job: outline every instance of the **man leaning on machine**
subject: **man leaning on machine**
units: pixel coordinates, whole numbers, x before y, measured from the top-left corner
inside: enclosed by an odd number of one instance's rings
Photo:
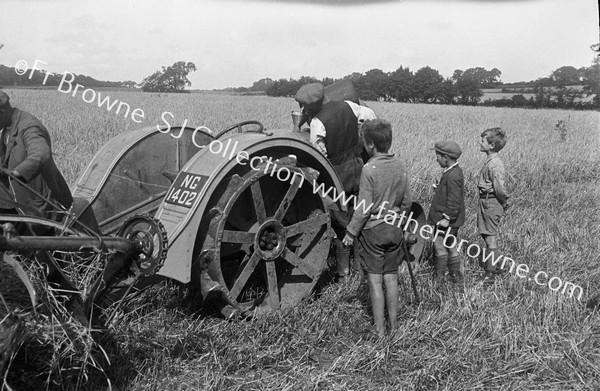
[[[310,127],[310,141],[319,151],[325,155],[334,167],[343,187],[346,197],[357,196],[358,194],[361,171],[364,164],[361,154],[363,147],[359,133],[360,124],[366,120],[375,119],[375,114],[370,108],[360,105],[350,100],[324,102],[325,97],[323,83],[311,83],[303,86],[298,90],[295,99],[299,104]],[[349,262],[350,249],[342,243],[346,228],[352,216],[353,209],[349,207],[347,212],[331,210],[332,218],[332,225],[337,237],[334,241],[336,252],[337,273],[339,281],[343,282],[347,281],[350,267]],[[353,267],[358,270],[357,264]]]
[[[25,111],[12,107],[9,97],[5,92],[0,90],[0,164],[2,168],[0,172],[0,213],[21,213],[60,221],[61,217],[55,205],[60,207],[64,210],[69,210],[74,203],[68,184],[54,162],[49,132],[38,118]],[[97,222],[90,208],[81,215],[79,220],[94,230],[99,231]],[[83,204],[86,200],[77,200],[76,204]]]

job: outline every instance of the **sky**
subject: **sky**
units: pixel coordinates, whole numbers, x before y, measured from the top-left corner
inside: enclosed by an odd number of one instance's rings
[[[55,73],[71,72],[109,81],[133,80],[138,82],[156,71],[177,61],[192,61],[198,69],[188,76],[194,90],[249,86],[259,79],[297,78],[305,76],[340,78],[353,72],[365,72],[376,67],[388,73],[403,65],[414,71],[429,65],[448,78],[456,70],[480,66],[488,69],[499,68],[502,82],[528,81],[547,76],[560,66],[590,67],[594,54],[589,46],[599,42],[599,13],[597,0],[330,0],[173,0],[167,1],[143,0],[1,0],[0,46],[0,65],[13,66],[21,59],[31,65],[37,59],[45,62],[44,68]]]

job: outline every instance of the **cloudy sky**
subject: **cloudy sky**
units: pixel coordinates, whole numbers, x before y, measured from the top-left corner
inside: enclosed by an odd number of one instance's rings
[[[442,75],[451,76],[454,70],[479,66],[501,69],[503,82],[537,79],[564,65],[579,67],[591,65],[593,54],[589,46],[599,41],[598,0],[364,0],[297,1],[293,0],[174,0],[166,1],[20,0],[2,0],[0,30],[0,64],[12,66],[19,60],[33,62],[36,58],[45,61],[49,71],[82,73],[103,80],[133,80],[138,82],[160,68],[181,60],[194,62],[199,70],[189,75],[194,90],[246,86],[264,77],[275,79],[303,76],[338,77],[375,68],[392,71],[403,65],[414,71],[427,65],[439,70]]]

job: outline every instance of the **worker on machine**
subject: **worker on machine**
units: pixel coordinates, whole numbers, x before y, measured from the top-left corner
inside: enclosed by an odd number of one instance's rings
[[[0,209],[5,213],[16,213],[17,209],[22,213],[57,220],[61,220],[57,213],[60,207],[64,210],[69,210],[74,201],[67,183],[53,160],[50,136],[47,130],[40,120],[31,114],[11,106],[9,97],[5,92],[0,90],[0,179],[2,186]],[[97,221],[90,210],[82,216],[85,224],[98,231]]]
[[[375,119],[376,117],[373,110],[349,100],[324,102],[324,86],[320,83],[311,83],[303,86],[298,90],[295,99],[299,104],[304,116],[310,127],[310,142],[322,153],[326,156],[333,166],[341,182],[347,199],[352,196],[357,196],[362,168],[364,164],[361,154],[363,148],[359,132],[360,124],[366,120]],[[332,218],[332,226],[337,236],[334,241],[336,251],[337,273],[339,282],[346,282],[349,276],[350,266],[349,262],[350,248],[342,243],[346,228],[352,216],[353,209],[349,207],[347,212],[331,210]],[[353,267],[357,271],[361,271],[356,262]]]

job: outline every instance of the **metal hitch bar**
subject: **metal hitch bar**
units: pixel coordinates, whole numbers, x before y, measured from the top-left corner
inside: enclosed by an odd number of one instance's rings
[[[139,241],[116,237],[59,237],[53,236],[49,237],[39,236],[25,236],[7,235],[5,236],[0,236],[0,251],[28,251],[32,250],[63,251],[80,251],[88,249],[92,250],[97,249],[103,249],[128,253],[141,250],[141,244]]]

